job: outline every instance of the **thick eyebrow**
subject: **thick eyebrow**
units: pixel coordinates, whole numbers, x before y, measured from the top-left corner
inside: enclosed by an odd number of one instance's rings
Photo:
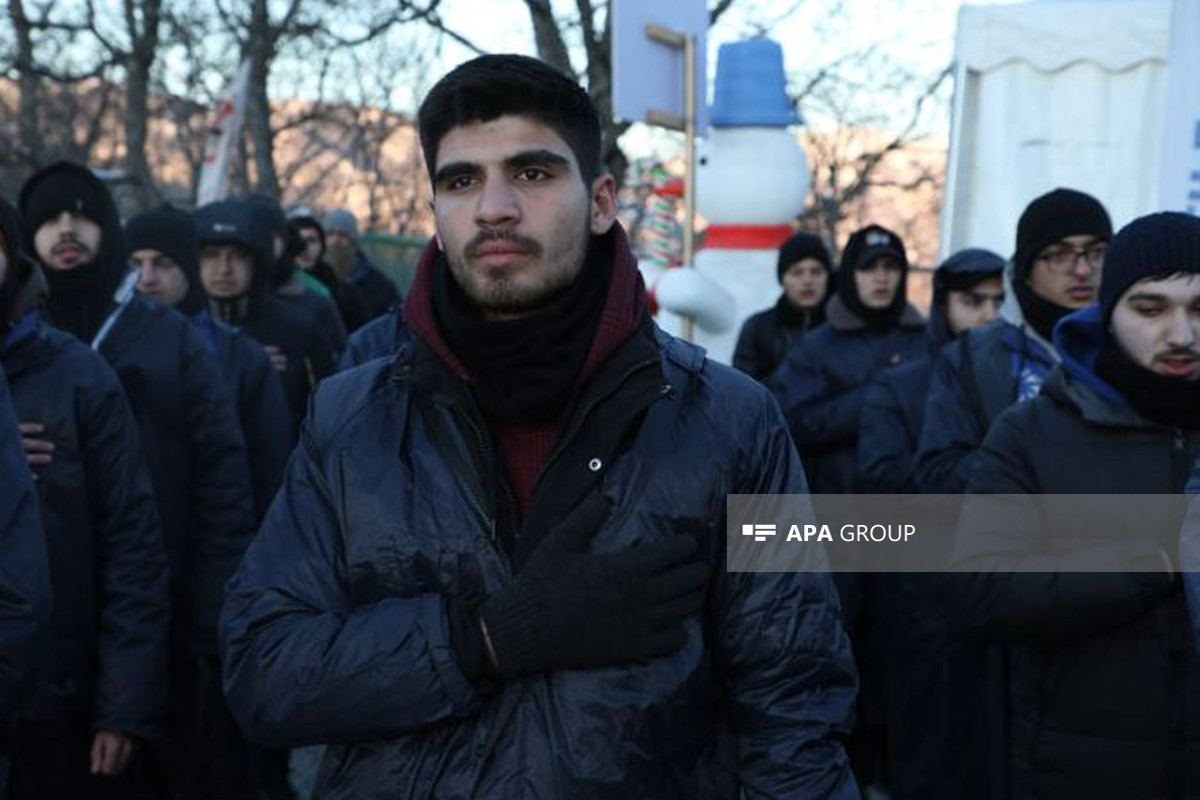
[[[1136,302],[1140,301],[1147,302],[1156,302],[1161,303],[1168,302],[1165,295],[1146,292],[1139,292],[1128,295],[1127,302]]]
[[[478,164],[472,162],[461,161],[457,162],[450,162],[437,169],[433,177],[433,184],[437,186],[452,178],[467,175],[477,174],[480,168]]]
[[[569,166],[569,160],[562,155],[546,149],[534,149],[536,150],[523,151],[506,158],[503,164],[510,169],[518,169],[530,166],[551,166],[560,168]]]

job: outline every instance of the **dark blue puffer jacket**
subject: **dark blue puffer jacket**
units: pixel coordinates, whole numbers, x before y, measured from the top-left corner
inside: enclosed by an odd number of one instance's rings
[[[775,394],[786,417],[814,493],[850,493],[856,490],[858,474],[858,448],[859,420],[867,384],[882,369],[922,358],[929,350],[925,321],[913,307],[907,306],[897,325],[885,330],[871,330],[848,311],[838,296],[827,305],[827,323],[793,345],[782,365],[766,383]]]
[[[54,588],[49,662],[39,674],[37,687],[22,703],[21,716],[51,726],[87,718],[94,728],[152,739],[162,733],[167,683],[168,589],[167,561],[149,476],[143,458],[137,426],[116,376],[102,358],[71,336],[42,323],[34,313],[24,318],[0,348],[0,360],[10,376],[15,410],[19,420],[45,425],[44,437],[56,444],[52,463],[36,468],[37,486]]]
[[[295,434],[283,382],[263,347],[248,336],[214,317],[206,309],[189,318],[216,357],[235,405],[245,442],[254,494],[256,527],[281,484],[286,463],[295,444]]]
[[[969,248],[956,253],[939,266],[933,276],[933,291],[928,327],[930,352],[920,359],[883,370],[868,385],[863,401],[858,442],[859,491],[871,493],[912,493],[917,491],[913,469],[933,368],[933,357],[954,338],[946,312],[950,281],[957,277],[979,279],[1003,273],[1005,261],[997,254],[977,248]]]
[[[48,655],[51,605],[51,586],[45,540],[35,491],[18,431],[4,370],[0,367],[0,475],[4,475],[5,489],[0,494],[0,725],[6,725],[18,696]],[[4,744],[0,741],[0,762]]]
[[[915,465],[916,486],[924,493],[958,494],[963,492],[976,466],[979,448],[990,426],[1001,412],[1016,401],[1028,399],[1037,393],[1044,378],[1057,361],[1057,355],[1037,338],[1027,326],[1002,320],[978,330],[971,331],[946,347],[934,362],[924,415],[928,423],[922,425]]]
[[[339,372],[363,364],[375,358],[394,356],[401,346],[413,338],[413,334],[405,323],[402,316],[402,305],[398,304],[388,312],[372,320],[351,335],[338,363]]]
[[[246,448],[235,409],[218,364],[201,335],[179,313],[135,294],[117,317],[98,349],[116,371],[139,426],[141,440],[150,473],[170,564],[173,643],[203,654],[215,654],[215,629],[225,584],[254,532],[253,499]]]
[[[495,685],[473,684],[457,668],[450,642],[446,598],[494,593],[511,580],[511,565],[492,536],[496,525],[470,489],[481,477],[468,445],[454,433],[436,439],[433,430],[453,430],[461,388],[419,339],[389,361],[377,360],[324,381],[317,392],[283,488],[230,586],[221,626],[226,688],[231,707],[251,739],[272,747],[331,741],[315,795],[324,798],[711,798],[735,796],[734,781],[751,798],[850,798],[858,796],[844,749],[857,683],[828,574],[730,573],[725,569],[725,506],[727,493],[803,493],[805,479],[783,420],[768,393],[744,375],[706,360],[698,349],[654,332],[652,357],[643,368],[662,370],[643,419],[596,470],[586,457],[559,457],[553,469],[594,476],[612,501],[613,514],[594,536],[593,548],[611,552],[682,532],[699,537],[712,577],[705,614],[688,623],[686,645],[673,656],[611,668],[557,672]],[[607,408],[626,407],[631,401],[620,389],[584,413],[583,430]],[[445,378],[426,382],[430,369]]]

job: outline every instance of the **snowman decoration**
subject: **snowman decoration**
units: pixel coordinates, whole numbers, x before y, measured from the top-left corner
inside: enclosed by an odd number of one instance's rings
[[[721,45],[719,50],[710,133],[701,144],[697,161],[697,210],[709,223],[693,269],[670,269],[659,275],[646,275],[660,305],[659,324],[676,335],[682,330],[682,315],[695,319],[694,341],[705,348],[710,358],[729,364],[741,326],[748,316],[772,305],[779,295],[776,268],[778,248],[793,231],[791,222],[803,211],[809,187],[809,174],[805,155],[788,128],[801,122],[786,92],[782,48],[767,38]]]

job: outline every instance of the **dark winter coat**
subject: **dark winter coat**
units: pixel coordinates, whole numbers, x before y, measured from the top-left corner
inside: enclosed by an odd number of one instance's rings
[[[4,371],[0,367],[0,472],[5,478],[5,489],[0,494],[0,727],[6,726],[14,706],[26,687],[36,679],[38,670],[49,655],[49,631],[52,597],[45,538],[32,476],[29,471],[20,438]],[[0,740],[0,763],[3,759],[4,744]]]
[[[917,487],[924,493],[955,494],[963,492],[977,464],[979,447],[996,417],[1013,403],[1034,396],[1058,357],[1023,324],[999,321],[982,329],[970,331],[946,347],[934,363],[924,413],[927,424],[922,425],[915,465]]]
[[[305,287],[299,294],[286,294],[276,291],[276,296],[303,309],[312,315],[335,357],[344,350],[347,340],[347,331],[337,307],[332,299]]]
[[[933,370],[931,357],[924,357],[909,363],[884,370],[869,383],[863,397],[858,444],[859,492],[885,494],[917,492],[913,471],[914,457],[922,425],[924,408]]]
[[[286,462],[295,444],[295,432],[290,420],[289,408],[280,373],[274,368],[266,351],[252,339],[204,311],[192,317],[191,321],[208,345],[219,363],[227,388],[233,399],[245,442],[254,494],[256,523],[261,520],[281,483]]]
[[[970,486],[954,556],[958,566],[972,571],[957,582],[957,602],[967,632],[1009,648],[1008,781],[1011,798],[1138,798],[1146,800],[1200,797],[1200,661],[1191,646],[1182,589],[1162,565],[1162,552],[1173,553],[1180,528],[1146,531],[1147,509],[1132,501],[1116,513],[1111,502],[1101,511],[1085,495],[1069,508],[1075,534],[1067,540],[1064,524],[1042,519],[1040,509],[1007,502],[1007,514],[997,514],[990,494],[1169,494],[1182,492],[1200,445],[1200,437],[1154,424],[1136,414],[1113,388],[1094,375],[1094,363],[1104,331],[1096,305],[1060,322],[1057,342],[1064,361],[1048,376],[1040,396],[1015,405],[998,418],[985,439]],[[1054,571],[1057,560],[1086,552],[1094,571]],[[1130,564],[1148,566],[1155,571],[1129,572]]]
[[[21,718],[52,726],[90,719],[92,730],[109,730],[152,739],[161,733],[165,709],[169,611],[167,561],[152,487],[143,456],[136,422],[116,376],[105,360],[73,337],[44,324],[34,313],[19,324],[0,351],[0,358],[11,382],[13,402],[18,420],[45,425],[44,438],[55,443],[52,463],[35,469],[54,592],[49,659],[39,673],[37,687],[22,703]]]
[[[121,311],[98,349],[116,370],[138,423],[154,489],[171,571],[173,640],[201,652],[214,652],[216,623],[225,584],[253,532],[253,498],[246,449],[238,418],[218,363],[199,333],[178,313],[136,294]]]
[[[790,325],[786,322],[784,304],[791,303],[784,293],[773,307],[754,314],[746,320],[739,334],[733,356],[733,366],[757,380],[764,380],[774,372],[786,356],[789,348],[795,340],[819,326],[824,320],[824,305],[806,315],[802,324]]]
[[[376,358],[394,356],[403,344],[412,340],[413,334],[403,320],[401,306],[398,305],[387,313],[373,320],[351,335],[346,348],[339,361],[338,370],[342,371]]]
[[[359,250],[352,269],[345,282],[355,290],[365,305],[369,319],[377,318],[399,303],[400,295],[396,285],[377,268],[372,263],[366,254]]]
[[[247,304],[244,312],[223,319],[264,346],[276,346],[287,356],[287,366],[282,375],[285,391],[293,413],[294,427],[304,414],[309,395],[319,380],[333,372],[335,363],[333,351],[312,315],[305,310],[263,291],[254,291],[236,302]],[[214,311],[224,307],[218,303]]]
[[[341,280],[331,266],[323,260],[319,260],[309,274],[328,290],[336,304],[341,318],[348,333],[354,333],[371,319],[367,306],[357,289]]]
[[[849,493],[855,491],[857,480],[857,444],[860,412],[867,384],[881,369],[924,357],[928,348],[924,319],[909,305],[895,327],[880,331],[868,328],[847,310],[839,297],[834,297],[827,306],[827,323],[796,343],[781,366],[768,382],[783,409],[814,493]]]
[[[615,512],[592,539],[597,550],[618,550],[685,531],[699,537],[713,574],[705,616],[689,623],[687,644],[673,656],[612,668],[556,672],[497,685],[468,682],[456,664],[449,639],[447,597],[494,593],[511,580],[511,566],[496,541],[486,471],[457,432],[477,429],[466,388],[420,340],[404,346],[392,361],[373,361],[325,381],[318,390],[283,489],[230,587],[223,623],[226,689],[233,709],[252,739],[278,747],[329,740],[316,795],[325,798],[571,797],[708,798],[737,796],[732,782],[739,779],[748,797],[856,798],[844,748],[856,684],[831,582],[825,574],[726,572],[724,501],[729,492],[804,492],[806,483],[783,421],[769,395],[745,376],[704,359],[700,350],[649,329],[629,339],[590,381],[574,413],[581,415],[546,473],[563,490],[541,492],[551,502],[567,502],[600,483]],[[615,415],[631,422],[623,436],[603,423]],[[654,355],[627,365],[636,346]],[[741,747],[736,776],[731,746]],[[658,378],[624,381],[626,373]]]

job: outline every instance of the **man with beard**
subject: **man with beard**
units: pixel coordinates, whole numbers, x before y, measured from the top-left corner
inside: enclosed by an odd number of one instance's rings
[[[78,340],[47,325],[36,309],[46,285],[38,266],[21,251],[23,233],[15,210],[0,198],[0,361],[11,382],[13,406],[23,432],[27,458],[34,472],[54,594],[48,656],[5,730],[12,762],[9,789],[16,800],[117,795],[131,787],[128,782],[116,783],[143,743],[161,738],[166,707],[168,608],[167,563],[150,481],[143,458],[136,423],[116,376],[104,359]],[[7,481],[20,473],[5,473],[5,496],[12,490]]]
[[[253,500],[246,451],[236,413],[217,362],[200,336],[180,314],[135,293],[136,275],[128,270],[123,230],[107,188],[85,167],[60,161],[34,175],[21,190],[20,207],[34,233],[35,252],[46,272],[50,290],[47,306],[49,321],[88,343],[112,364],[133,410],[153,487],[168,558],[171,599],[171,687],[166,758],[171,765],[185,762],[187,754],[180,752],[187,733],[179,727],[194,702],[189,689],[205,660],[215,656],[215,630],[225,584],[253,531]],[[167,768],[174,778],[187,780],[176,768]]]
[[[355,332],[370,320],[366,304],[356,289],[341,279],[325,259],[326,251],[326,240],[324,230],[319,221],[305,213],[290,217],[289,224],[293,235],[301,244],[295,261],[301,270],[300,274],[311,282],[323,287],[331,295],[337,306],[348,333]]]
[[[997,416],[1008,406],[1036,395],[1046,375],[1059,358],[1050,343],[1053,326],[1065,315],[1094,301],[1112,226],[1106,210],[1094,197],[1071,189],[1057,189],[1032,201],[1019,218],[1011,270],[1011,288],[1000,323],[970,334],[951,344],[935,364],[916,461],[916,483],[924,493],[961,493],[972,475],[982,440]]]
[[[308,312],[312,316],[336,358],[345,347],[347,335],[346,327],[329,292],[318,281],[316,288],[308,284],[296,268],[296,258],[303,248],[303,244],[294,234],[279,203],[264,195],[252,194],[245,199],[256,220],[256,224],[266,229],[270,238],[272,261],[270,272],[271,290],[279,297]]]
[[[783,360],[794,340],[821,325],[825,319],[825,306],[830,293],[832,263],[828,250],[820,238],[803,232],[798,232],[789,237],[780,248],[778,256],[777,277],[784,290],[775,305],[748,318],[741,329],[733,356],[733,366],[758,380],[768,378]]]
[[[195,214],[200,246],[200,276],[213,316],[248,334],[265,347],[282,376],[295,427],[304,413],[309,395],[319,380],[332,372],[335,360],[331,349],[307,312],[277,297],[269,288],[273,251],[270,231],[257,220],[254,211],[244,201],[224,200],[201,207]]]
[[[728,492],[805,492],[803,473],[777,408],[761,385],[656,329],[646,311],[644,286],[616,214],[614,179],[600,171],[600,124],[589,97],[574,81],[534,58],[483,56],[457,67],[432,89],[418,112],[420,135],[433,188],[437,236],[423,254],[404,314],[416,337],[396,354],[331,377],[317,390],[284,488],[229,589],[224,634],[227,695],[249,734],[277,746],[332,741],[316,794],[333,797],[733,797],[739,792],[781,798],[849,798],[856,795],[843,748],[856,683],[828,574],[726,572],[724,507]]]
[[[964,571],[955,602],[969,635],[1009,647],[1007,739],[999,751],[1007,762],[1008,797],[1179,799],[1197,797],[1200,659],[1189,637],[1184,594],[1176,574],[1179,522],[1162,526],[1161,498],[1136,498],[1182,492],[1200,445],[1200,219],[1180,213],[1160,213],[1134,220],[1113,238],[1104,266],[1098,302],[1063,318],[1053,335],[1061,361],[1047,376],[1040,394],[1003,412],[988,432],[971,479],[955,550],[955,568]],[[1120,504],[1069,496],[1123,494]],[[1022,504],[1020,496],[1048,494],[1056,498]]]
[[[366,305],[368,319],[373,319],[382,315],[397,304],[400,298],[396,286],[372,264],[369,258],[357,245],[358,236],[357,221],[353,213],[346,209],[338,208],[329,213],[325,218],[324,227],[327,243],[327,259],[340,279],[356,290]]]
[[[187,212],[164,205],[135,217],[126,224],[125,231],[130,267],[138,273],[138,291],[164,305],[177,310],[191,321],[219,362],[229,391],[235,402],[238,417],[246,444],[254,492],[256,528],[282,480],[284,466],[295,442],[294,432],[287,415],[279,413],[288,403],[281,378],[264,349],[251,338],[211,315],[199,275],[199,245],[194,221]]]

